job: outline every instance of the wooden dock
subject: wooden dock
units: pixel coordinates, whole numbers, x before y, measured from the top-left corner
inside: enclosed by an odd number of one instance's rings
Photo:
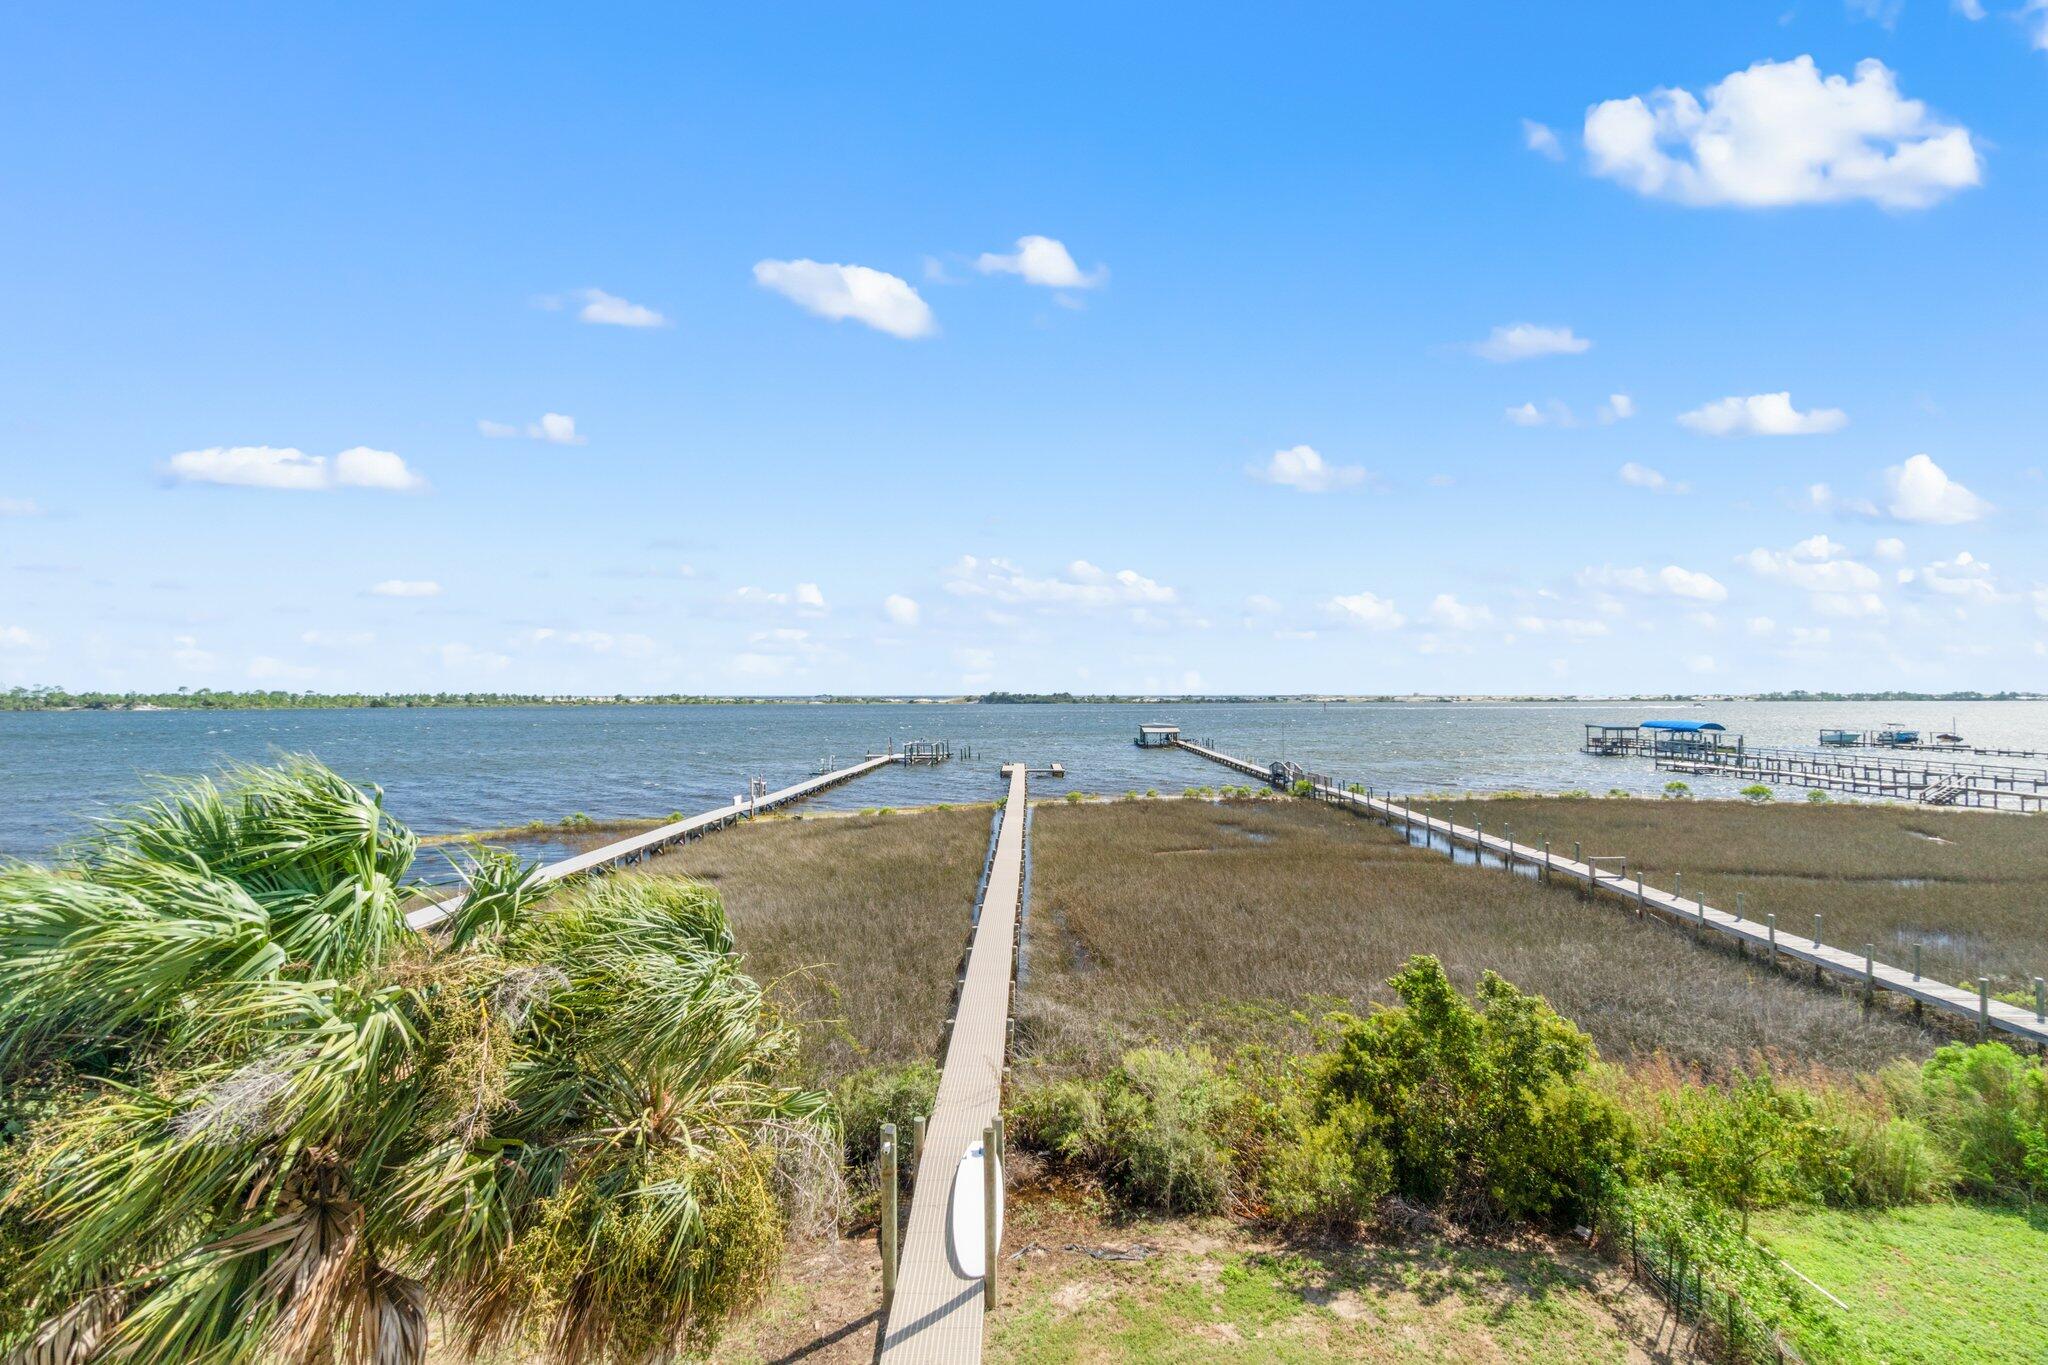
[[[949,1039],[937,1096],[917,1161],[912,1199],[892,1302],[888,1308],[879,1358],[883,1365],[968,1365],[981,1359],[985,1308],[983,1279],[963,1276],[950,1247],[951,1195],[958,1163],[998,1115],[1008,1039],[1015,945],[1024,876],[1027,770],[1021,762],[1004,769],[1009,785]]]
[[[869,756],[848,767],[813,776],[780,790],[738,797],[728,805],[650,830],[541,867],[535,877],[537,885],[588,873],[630,865],[661,854],[684,841],[814,795],[829,788],[904,760],[900,752]],[[460,893],[407,914],[407,925],[414,930],[429,931],[452,919],[465,899]]]
[[[1302,772],[1317,799],[1358,810],[1404,830],[1443,840],[1446,848],[1469,847],[1478,858],[1497,857],[1504,868],[1530,867],[1546,878],[1561,877],[1619,901],[1639,915],[1652,915],[1704,937],[1710,933],[1775,960],[1781,957],[1813,967],[1817,974],[1861,987],[1867,994],[1888,990],[1975,1025],[1986,1037],[1994,1030],[2048,1048],[2048,1013],[1991,999],[1981,978],[1975,990],[1941,983],[1876,959],[1873,955],[1832,946],[1692,900],[1646,886],[1639,872],[1632,881],[1624,874],[1601,869],[1596,861],[1579,861],[1416,812],[1411,805],[1369,791],[1352,793],[1331,779]],[[1177,747],[1263,781],[1273,782],[1277,765],[1261,765],[1181,740]]]
[[[1791,748],[1703,748],[1691,753],[1658,752],[1654,766],[1664,771],[1832,790],[1915,801],[1933,805],[1953,805],[2032,812],[2048,809],[2048,769],[1944,759],[1912,760],[1875,753],[1817,752]]]

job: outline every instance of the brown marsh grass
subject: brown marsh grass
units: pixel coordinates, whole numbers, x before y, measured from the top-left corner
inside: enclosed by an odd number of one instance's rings
[[[1028,1059],[1053,1070],[1090,1066],[1142,1041],[1232,1040],[1275,1032],[1299,1042],[1308,1014],[1393,1002],[1384,983],[1412,953],[1434,953],[1467,989],[1489,967],[1579,1022],[1613,1061],[1643,1060],[1659,1052],[1713,1068],[1762,1048],[1836,1067],[1870,1069],[1901,1055],[1925,1055],[1940,1039],[1884,1008],[1866,1012],[1836,989],[1814,987],[1605,904],[1492,868],[1463,867],[1360,818],[1307,802],[1147,802],[1040,808],[1034,827],[1034,897],[1028,926],[1028,988],[1020,989],[1020,1045]]]
[[[640,869],[637,875],[689,875],[719,888],[749,972],[762,982],[775,982],[773,997],[804,1024],[806,1062],[819,1080],[829,1081],[865,1065],[935,1058],[970,926],[970,913],[990,831],[990,809],[984,806],[875,816],[764,820],[743,824],[695,841]]]
[[[2032,976],[2048,972],[2048,819],[2005,813],[1922,809],[1869,803],[1776,802],[1762,805],[1722,801],[1532,798],[1431,802],[1431,809],[1464,825],[1483,819],[1490,833],[1512,826],[1518,843],[1537,844],[1546,834],[1560,852],[1578,840],[1587,855],[1624,855],[1656,885],[1670,890],[1672,873],[1682,873],[1685,894],[1732,911],[1738,891],[1746,894],[1750,919],[1773,913],[1787,932],[1811,935],[1813,914],[1823,914],[1823,941],[1855,950],[1872,943],[1881,959],[1909,966],[1914,943],[1923,943],[1925,974],[1967,986],[1987,974],[1994,992],[2030,991]]]

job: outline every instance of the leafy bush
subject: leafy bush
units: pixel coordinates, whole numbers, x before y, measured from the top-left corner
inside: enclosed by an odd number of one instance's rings
[[[1770,803],[1775,797],[1774,789],[1763,783],[1754,783],[1740,789],[1739,794],[1746,800],[1754,804]]]
[[[1948,1043],[1923,1065],[1910,1101],[1927,1127],[1953,1156],[1958,1183],[1969,1193],[1994,1197],[2048,1198],[2048,1072],[2041,1061],[2023,1058],[2004,1043],[1990,1042],[1974,1044]]]
[[[1673,780],[1666,783],[1663,789],[1663,793],[1666,799],[1686,799],[1690,797],[1691,791],[1690,785],[1681,780]]]
[[[1417,955],[1390,981],[1404,1008],[1382,1011],[1348,1029],[1329,1065],[1316,1111],[1320,1120],[1339,1116],[1388,1150],[1395,1187],[1412,1198],[1446,1204],[1465,1217],[1487,1222],[1527,1219],[1557,1224],[1582,1220],[1615,1183],[1626,1155],[1626,1124],[1618,1106],[1586,1082],[1585,1071],[1596,1056],[1590,1038],[1536,996],[1524,994],[1490,971],[1479,982],[1477,1007],[1456,992],[1436,958]]]
[[[1012,1134],[1016,1142],[1097,1174],[1114,1194],[1131,1206],[1176,1213],[1217,1211],[1225,1207],[1234,1189],[1229,1152],[1221,1139],[1225,1116],[1238,1101],[1239,1091],[1207,1051],[1198,1048],[1180,1052],[1144,1048],[1128,1052],[1110,1075],[1095,1081],[1069,1081],[1024,1091],[1013,1106]]]
[[[1315,790],[1314,784],[1307,778],[1297,780],[1290,786],[1290,793],[1297,798],[1306,798],[1312,796]]]
[[[1808,791],[1804,799],[1811,804],[1824,804],[1830,802],[1832,798],[1827,790],[1820,788],[1813,788]]]

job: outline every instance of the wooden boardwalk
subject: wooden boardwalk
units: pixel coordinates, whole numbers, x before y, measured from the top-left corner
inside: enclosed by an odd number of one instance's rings
[[[936,1100],[917,1162],[914,1187],[893,1302],[888,1309],[880,1355],[883,1365],[964,1365],[981,1360],[984,1317],[983,1280],[962,1276],[950,1248],[950,1198],[958,1162],[996,1117],[1000,1104],[1010,1011],[1013,961],[1024,868],[1027,772],[1022,763],[1007,767],[1008,793],[951,1032]]]
[[[1889,990],[1975,1024],[1987,1033],[1994,1029],[2048,1047],[2048,1019],[2031,1009],[1988,998],[1979,991],[1933,981],[1860,952],[1831,946],[1645,885],[1639,873],[1633,880],[1589,862],[1577,861],[1425,814],[1383,796],[1345,791],[1338,783],[1310,776],[1316,799],[1365,811],[1391,825],[1445,841],[1446,847],[1464,847],[1501,860],[1503,867],[1528,866],[1547,877],[1563,877],[1615,898],[1639,914],[1652,914],[1704,936],[1710,932],[1771,957],[1784,957],[1870,991]],[[1271,781],[1271,768],[1181,740],[1179,748],[1262,780]]]
[[[596,871],[632,864],[664,853],[668,848],[699,835],[806,798],[835,785],[902,761],[902,754],[873,755],[845,768],[811,777],[780,790],[753,798],[740,797],[728,805],[629,837],[542,867],[535,877],[536,885]],[[420,931],[432,930],[452,918],[465,899],[458,894],[407,914],[407,926]]]

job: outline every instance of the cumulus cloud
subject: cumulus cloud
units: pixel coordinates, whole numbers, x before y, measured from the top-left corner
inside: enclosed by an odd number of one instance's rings
[[[1881,585],[1881,576],[1868,566],[1845,556],[1845,547],[1820,534],[1781,551],[1759,547],[1740,557],[1739,561],[1757,575],[1813,593],[1860,593],[1875,589]]]
[[[1440,593],[1433,598],[1428,610],[1429,619],[1436,624],[1447,629],[1464,631],[1477,629],[1490,623],[1494,616],[1486,606],[1462,603],[1454,594]]]
[[[1671,597],[1691,600],[1716,602],[1726,599],[1726,587],[1708,574],[1673,565],[1653,571],[1642,567],[1591,567],[1581,570],[1577,577],[1582,586],[1630,592],[1639,595]]]
[[[1481,358],[1498,363],[1511,362],[1557,355],[1581,354],[1591,348],[1591,341],[1577,336],[1570,326],[1550,326],[1519,322],[1494,327],[1487,338],[1471,345],[1472,352]]]
[[[1106,266],[1098,265],[1093,271],[1083,272],[1061,241],[1040,235],[1027,235],[1018,239],[1015,251],[1008,253],[983,253],[976,261],[976,269],[985,274],[1001,273],[1017,275],[1030,284],[1061,289],[1089,289],[1105,283],[1109,273]]]
[[[1990,504],[1949,476],[1936,462],[1924,453],[1914,455],[1901,465],[1888,469],[1884,475],[1888,496],[1886,512],[1898,521],[1943,525],[1959,524],[1977,520],[1994,510]]]
[[[882,609],[885,616],[892,623],[901,627],[916,627],[921,621],[921,607],[913,598],[899,594],[890,594],[883,600]]]
[[[1596,619],[1578,618],[1548,618],[1532,614],[1516,616],[1513,622],[1514,631],[1523,634],[1544,636],[1557,635],[1576,642],[1608,635],[1611,630],[1607,623]]]
[[[1694,431],[1713,436],[1777,436],[1823,434],[1837,431],[1848,424],[1847,414],[1839,409],[1814,409],[1802,413],[1793,407],[1789,392],[1723,398],[1679,415],[1678,422]]]
[[[1817,593],[1811,599],[1814,609],[1823,615],[1859,619],[1878,619],[1887,615],[1887,609],[1882,598],[1874,592],[1851,593]]]
[[[944,589],[957,596],[988,599],[1006,604],[1053,608],[1097,609],[1106,607],[1164,605],[1177,601],[1177,590],[1128,568],[1111,573],[1085,560],[1073,560],[1061,575],[1033,576],[1008,559],[964,556],[945,571]]]
[[[1872,550],[1878,558],[1897,561],[1904,558],[1906,551],[1905,543],[1901,539],[1888,537],[1878,540]]]
[[[1631,395],[1618,393],[1609,396],[1598,412],[1598,420],[1603,424],[1611,424],[1633,417],[1637,409]]]
[[[1933,593],[1989,604],[2009,600],[2009,595],[2001,591],[1991,566],[1976,558],[1968,551],[1961,551],[1952,559],[1933,562],[1913,576],[1901,575],[1905,581],[1916,581],[1922,587]]]
[[[1362,591],[1355,594],[1333,596],[1324,603],[1325,610],[1347,624],[1373,630],[1388,630],[1398,628],[1406,623],[1406,617],[1400,613],[1393,601],[1368,591]]]
[[[521,437],[562,445],[584,445],[587,438],[577,432],[574,418],[568,415],[550,412],[545,414],[536,422],[527,423],[523,428],[517,425],[480,419],[477,425],[481,434],[495,438]]]
[[[414,580],[388,579],[373,585],[369,591],[374,595],[391,598],[415,599],[439,596],[444,591],[438,582],[430,580]]]
[[[1555,131],[1543,123],[1524,118],[1521,122],[1524,144],[1527,149],[1554,161],[1563,161],[1564,152]]]
[[[666,326],[668,320],[659,312],[595,288],[576,291],[575,297],[583,304],[578,312],[579,321],[590,324],[643,328]]]
[[[0,498],[0,517],[32,517],[42,515],[44,509],[33,499]]]
[[[1570,408],[1559,400],[1551,399],[1540,408],[1532,401],[1507,408],[1504,413],[1505,420],[1517,426],[1528,427],[1554,426],[1568,428],[1577,426],[1578,422]]]
[[[1634,461],[1623,463],[1617,475],[1622,482],[1631,486],[1652,491],[1683,494],[1691,492],[1689,484],[1670,480],[1662,472]]]
[[[929,307],[911,284],[897,276],[863,266],[799,260],[761,260],[752,269],[758,285],[783,295],[811,313],[836,321],[851,319],[898,338],[911,339],[934,334],[937,325]]]
[[[1368,476],[1362,465],[1330,465],[1316,450],[1306,444],[1289,448],[1275,451],[1265,465],[1248,465],[1245,471],[1255,479],[1307,493],[1318,493],[1359,484]]]
[[[296,491],[327,491],[341,487],[407,492],[424,490],[427,481],[408,468],[403,458],[392,452],[356,446],[331,457],[308,455],[298,449],[261,446],[207,448],[175,454],[168,463],[169,474],[179,482]]]
[[[493,673],[502,671],[512,665],[511,657],[499,652],[479,649],[465,642],[458,641],[441,645],[437,652],[444,668],[454,672],[476,672]]]
[[[1867,200],[1891,209],[1922,209],[1980,181],[1980,161],[1968,129],[1933,117],[1922,102],[1901,97],[1894,74],[1875,58],[1858,62],[1853,79],[1820,74],[1810,55],[1785,62],[1761,61],[1706,88],[1704,100],[1683,89],[1665,89],[1597,104],[1585,116],[1584,139],[1592,170],[1643,195],[1695,206],[1767,207]]]
[[[629,657],[643,657],[653,652],[656,642],[648,635],[633,633],[617,634],[600,630],[578,629],[565,630],[544,627],[530,630],[519,637],[519,643],[534,646],[564,646],[601,654],[619,653]]]
[[[747,604],[797,608],[808,614],[820,614],[829,609],[820,587],[814,583],[807,582],[798,584],[788,592],[768,590],[750,585],[739,588],[731,595],[734,601]]]
[[[31,649],[41,647],[42,641],[39,637],[25,628],[17,625],[0,626],[0,649]]]

